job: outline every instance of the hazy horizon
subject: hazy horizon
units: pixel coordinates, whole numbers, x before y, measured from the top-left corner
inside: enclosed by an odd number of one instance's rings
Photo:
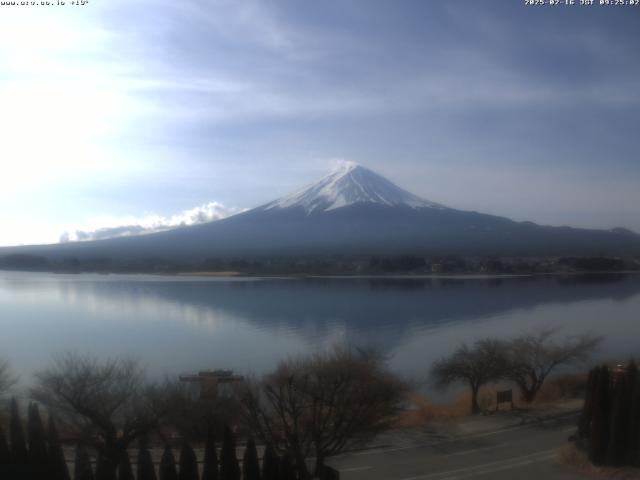
[[[515,1],[461,2],[405,2],[402,7],[385,1],[261,2],[141,0],[135,3],[112,0],[75,7],[3,7],[0,19],[0,150],[4,183],[0,191],[1,245],[48,243],[91,236],[102,229],[136,226],[141,230],[218,219],[268,202],[318,180],[341,161],[354,161],[377,172],[415,195],[458,209],[476,211],[544,224],[608,229],[621,226],[640,232],[640,163],[636,158],[639,148],[640,93],[636,87],[640,64],[636,49],[640,37],[638,8],[534,8]]]

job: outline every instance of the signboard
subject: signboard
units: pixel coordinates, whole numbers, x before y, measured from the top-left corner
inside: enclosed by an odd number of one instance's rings
[[[497,394],[496,412],[499,408],[500,403],[510,403],[512,409],[514,408],[513,401],[513,394],[512,390],[507,390],[503,391],[498,391]]]

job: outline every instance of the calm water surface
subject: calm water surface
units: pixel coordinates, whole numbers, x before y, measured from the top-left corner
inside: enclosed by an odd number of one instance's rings
[[[542,327],[556,327],[568,335],[590,331],[607,335],[598,357],[623,360],[640,352],[640,276],[561,277],[382,279],[349,278],[311,279],[206,278],[110,275],[67,275],[0,272],[0,352],[27,383],[33,371],[47,366],[53,354],[71,349],[100,356],[129,355],[137,356],[154,376],[210,368],[230,368],[242,373],[262,373],[270,370],[286,355],[326,348],[335,343],[376,346],[390,355],[391,368],[414,379],[423,379],[432,361],[448,352],[461,341],[470,341],[483,336],[505,337]]]

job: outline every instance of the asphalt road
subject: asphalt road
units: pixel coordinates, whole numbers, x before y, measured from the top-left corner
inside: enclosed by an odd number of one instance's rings
[[[553,460],[559,448],[567,444],[568,436],[575,432],[575,417],[532,425],[509,427],[494,431],[484,432],[421,446],[400,446],[365,450],[335,457],[328,463],[341,471],[341,480],[444,480],[473,479],[569,480],[586,478],[560,466]]]

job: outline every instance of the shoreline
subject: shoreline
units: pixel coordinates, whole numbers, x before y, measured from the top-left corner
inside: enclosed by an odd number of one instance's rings
[[[166,272],[143,272],[91,271],[72,272],[68,271],[46,271],[0,269],[0,276],[4,273],[67,275],[71,276],[86,275],[139,277],[140,276],[151,276],[167,278],[174,277],[178,278],[219,279],[239,279],[243,278],[270,279],[318,279],[345,280],[349,279],[358,280],[376,279],[399,280],[442,279],[475,280],[526,278],[550,276],[570,276],[574,277],[581,276],[606,275],[640,275],[639,270],[577,272],[562,271],[554,272],[510,273],[470,273],[446,274],[430,273],[418,274],[406,273],[356,274],[346,273],[342,274],[330,273],[325,274],[305,273],[246,273],[238,271]]]

